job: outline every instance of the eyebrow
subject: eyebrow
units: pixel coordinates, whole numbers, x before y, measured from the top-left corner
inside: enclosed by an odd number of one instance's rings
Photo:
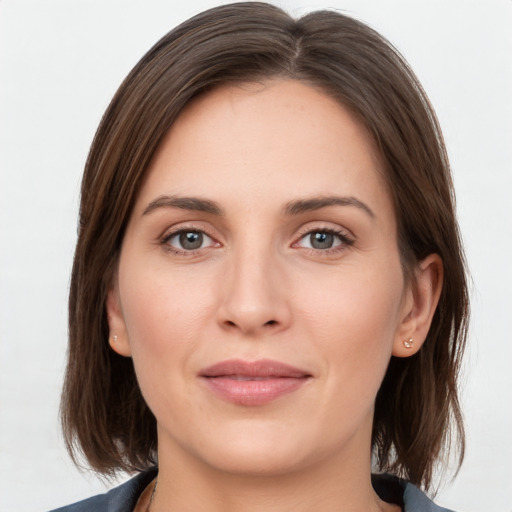
[[[157,209],[162,207],[184,209],[184,210],[204,212],[220,216],[224,215],[224,212],[220,206],[213,201],[205,199],[193,197],[167,196],[164,195],[159,197],[151,202],[149,204],[144,210],[142,215],[146,215]]]
[[[285,215],[297,215],[331,206],[352,206],[360,209],[367,213],[373,220],[375,218],[375,214],[368,205],[354,197],[325,196],[307,199],[295,200],[290,202],[285,205],[284,212]]]
[[[354,197],[326,196],[304,199],[294,200],[287,203],[283,210],[284,215],[291,216],[314,211],[331,206],[351,206],[356,207],[364,211],[373,219],[375,215],[368,205]],[[193,197],[169,196],[165,195],[157,198],[149,203],[141,215],[146,215],[159,208],[175,208],[187,210],[204,212],[219,216],[224,216],[224,210],[215,202],[211,200]]]

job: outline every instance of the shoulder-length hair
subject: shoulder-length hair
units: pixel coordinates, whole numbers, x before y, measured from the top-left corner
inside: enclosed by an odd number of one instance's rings
[[[107,292],[112,285],[124,232],[142,180],[156,149],[184,106],[199,94],[223,84],[250,82],[282,77],[298,80],[318,88],[348,107],[366,126],[379,150],[398,221],[398,244],[405,277],[413,280],[417,263],[431,253],[438,253],[444,264],[444,281],[441,296],[426,342],[418,353],[410,358],[392,358],[376,400],[372,444],[376,469],[394,473],[427,488],[431,482],[434,466],[449,444],[457,444],[460,463],[464,449],[464,433],[457,392],[457,379],[467,331],[468,297],[464,259],[454,209],[454,195],[447,155],[436,116],[419,82],[403,58],[387,40],[361,22],[333,11],[317,11],[295,19],[276,7],[264,3],[250,2],[221,6],[196,15],[164,36],[141,60],[122,83],[104,115],[91,147],[83,176],[78,237],[72,273],[69,303],[69,353],[61,410],[65,441],[73,457],[82,451],[92,468],[107,475],[119,470],[138,471],[156,463],[156,420],[141,396],[131,359],[121,357],[108,347],[109,331],[105,308]]]

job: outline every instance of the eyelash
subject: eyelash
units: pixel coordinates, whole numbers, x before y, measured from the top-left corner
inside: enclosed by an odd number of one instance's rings
[[[292,247],[297,247],[299,242],[305,239],[306,237],[316,233],[328,234],[337,237],[340,242],[339,245],[324,249],[319,249],[311,247],[302,247],[302,249],[307,251],[314,255],[329,256],[343,251],[354,244],[355,239],[344,230],[324,227],[319,228],[305,228],[297,240],[297,241],[292,244]]]
[[[194,227],[182,227],[174,231],[165,233],[160,239],[160,243],[164,248],[167,251],[179,256],[193,256],[198,254],[198,252],[208,247],[200,247],[196,249],[192,249],[188,250],[184,249],[180,249],[170,244],[170,240],[183,234],[191,233],[200,234],[209,238],[212,243],[210,246],[220,246],[213,236],[208,233],[204,228],[199,229]]]
[[[290,245],[295,248],[300,248],[315,255],[329,256],[334,253],[338,253],[353,245],[355,241],[353,237],[349,235],[346,231],[330,228],[305,228],[299,235],[295,242]],[[187,227],[183,227],[171,232],[164,234],[161,238],[159,242],[167,251],[179,256],[194,256],[200,251],[209,247],[219,247],[221,244],[203,228]],[[203,235],[207,237],[211,240],[212,244],[206,247],[200,247],[196,249],[180,249],[170,244],[170,240],[181,235],[188,233],[194,233]],[[301,241],[315,233],[319,233],[331,235],[337,237],[340,243],[332,247],[324,249],[320,249],[312,247],[302,247],[297,244]]]

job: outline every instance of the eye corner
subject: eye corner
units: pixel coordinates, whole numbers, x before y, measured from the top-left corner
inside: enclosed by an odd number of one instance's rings
[[[164,250],[178,256],[192,256],[201,254],[210,249],[214,249],[222,247],[222,243],[203,227],[191,226],[176,226],[165,231],[163,235],[159,238],[158,243]]]
[[[355,238],[349,231],[344,229],[324,226],[306,226],[300,230],[294,241],[290,246],[295,249],[302,249],[316,254],[327,255],[339,254],[354,244]]]

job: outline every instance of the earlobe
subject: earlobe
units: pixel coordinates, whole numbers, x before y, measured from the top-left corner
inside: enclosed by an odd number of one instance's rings
[[[414,281],[407,292],[408,296],[404,303],[404,309],[402,313],[402,321],[398,329],[392,352],[395,357],[408,357],[419,351],[427,336],[436,309],[439,301],[443,283],[443,266],[441,258],[436,254],[431,254],[420,262]]]
[[[115,352],[126,357],[131,357],[131,349],[128,338],[124,319],[120,305],[117,291],[113,288],[108,292],[106,306],[107,315],[110,333],[109,336],[109,345]]]

